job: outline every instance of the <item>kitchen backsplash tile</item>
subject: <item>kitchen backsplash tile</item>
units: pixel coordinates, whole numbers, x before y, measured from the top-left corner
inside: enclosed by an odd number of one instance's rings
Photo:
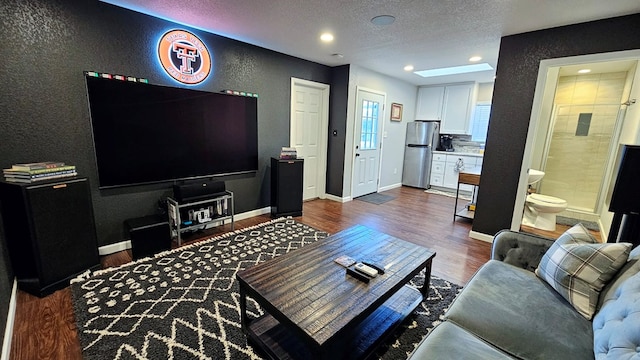
[[[459,135],[455,134],[457,135],[453,135],[453,142],[452,140],[453,147],[456,152],[477,153],[483,152],[485,144],[481,142],[471,141],[471,135]]]

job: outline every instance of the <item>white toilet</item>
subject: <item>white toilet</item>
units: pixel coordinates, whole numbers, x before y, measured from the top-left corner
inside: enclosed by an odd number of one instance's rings
[[[562,199],[545,195],[532,193],[527,195],[522,223],[524,225],[534,227],[542,230],[555,231],[556,227],[556,215],[567,208],[567,202]],[[529,185],[534,184],[542,179],[544,172],[532,169],[529,169]]]

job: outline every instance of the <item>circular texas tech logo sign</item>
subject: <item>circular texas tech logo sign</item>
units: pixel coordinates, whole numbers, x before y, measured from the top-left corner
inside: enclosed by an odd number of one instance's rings
[[[158,56],[161,64],[164,69],[171,77],[180,82],[186,84],[196,84],[201,82],[206,79],[211,70],[211,58],[208,50],[202,41],[196,36],[188,31],[180,30],[173,30],[166,33],[162,36],[158,45]]]

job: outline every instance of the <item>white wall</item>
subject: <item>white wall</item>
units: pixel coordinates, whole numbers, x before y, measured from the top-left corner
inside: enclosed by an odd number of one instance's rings
[[[636,103],[626,107],[625,117],[619,140],[619,144],[640,144],[640,70],[637,63],[635,70],[630,72],[630,78],[627,82],[631,84],[628,98],[622,98],[623,102],[629,99],[636,99]],[[613,213],[608,211],[610,199],[605,199],[600,215],[600,224],[603,234],[603,239],[606,239],[610,230],[613,218]],[[609,186],[613,186],[617,174],[612,173],[609,180],[610,184]]]
[[[379,189],[383,190],[401,186],[403,160],[404,156],[404,144],[406,132],[406,123],[414,120],[417,95],[417,86],[355,65],[350,65],[346,138],[345,151],[345,163],[343,185],[343,198],[350,198],[352,193],[351,178],[354,155],[354,129],[356,108],[357,86],[385,93],[386,97],[384,116],[381,129],[383,133],[382,146],[380,180]],[[391,103],[398,103],[403,105],[402,122],[390,121],[390,113]]]
[[[476,101],[479,102],[492,102],[492,98],[494,85],[493,81],[489,83],[479,83],[478,85],[478,89]]]
[[[628,132],[631,136],[635,135],[635,139],[631,138],[625,143],[630,144],[640,144],[640,69],[640,65],[636,65],[635,75],[632,88],[630,94],[629,99],[635,99],[636,103],[626,107],[625,128],[623,128],[623,133]]]

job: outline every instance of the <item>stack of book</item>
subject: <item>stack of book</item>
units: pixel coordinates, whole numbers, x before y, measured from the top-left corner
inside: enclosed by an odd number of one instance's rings
[[[280,155],[280,159],[297,159],[297,152],[296,148],[292,147],[282,147],[282,149]]]
[[[62,162],[39,162],[35,163],[15,164],[9,169],[3,169],[4,176],[6,182],[28,183],[32,183],[62,178],[77,176],[76,168],[72,165],[68,165]]]

